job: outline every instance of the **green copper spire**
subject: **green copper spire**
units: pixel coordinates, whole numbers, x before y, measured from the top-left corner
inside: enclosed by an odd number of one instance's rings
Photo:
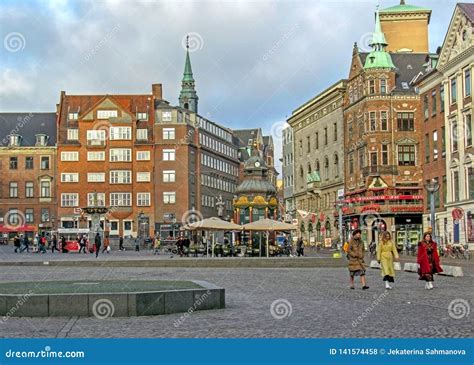
[[[378,8],[376,11],[376,17],[375,28],[370,45],[372,48],[372,50],[367,57],[365,62],[364,69],[375,68],[395,68],[390,55],[389,52],[385,51],[385,47],[388,45],[385,39],[384,33],[382,31],[380,22],[380,18]]]
[[[195,81],[193,77],[192,69],[191,64],[189,53],[189,36],[187,36],[186,43],[186,55],[185,66],[182,81],[182,88],[179,97],[179,103],[181,107],[192,111],[198,113],[198,97],[195,88]]]

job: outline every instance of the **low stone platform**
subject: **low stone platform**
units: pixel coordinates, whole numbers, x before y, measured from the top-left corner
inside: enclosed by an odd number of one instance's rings
[[[438,274],[440,275],[456,277],[462,277],[464,276],[462,267],[458,266],[442,265],[443,272]],[[404,266],[404,271],[411,272],[418,272],[418,264],[416,263],[405,263]]]
[[[225,308],[225,289],[216,286],[204,281],[144,281],[132,280],[130,281],[90,281],[82,282],[64,281],[54,282],[50,281],[40,282],[12,282],[0,284],[0,314],[3,318],[16,317],[68,317],[72,316],[93,317],[104,319],[110,317],[144,316],[188,312],[193,312],[198,310],[219,309]]]

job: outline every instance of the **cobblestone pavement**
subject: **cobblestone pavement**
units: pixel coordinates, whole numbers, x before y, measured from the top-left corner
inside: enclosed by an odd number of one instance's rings
[[[348,271],[342,268],[300,269],[285,269],[149,268],[131,267],[127,268],[83,267],[2,266],[0,270],[0,281],[117,279],[126,281],[139,279],[204,280],[226,288],[226,309],[195,312],[186,317],[182,314],[142,317],[97,319],[93,318],[0,318],[0,337],[473,337],[474,313],[467,313],[474,304],[474,284],[471,276],[459,278],[435,277],[435,290],[425,291],[423,282],[418,281],[416,274],[399,272],[394,290],[385,293],[379,270],[368,269],[369,290],[349,290],[347,283]]]

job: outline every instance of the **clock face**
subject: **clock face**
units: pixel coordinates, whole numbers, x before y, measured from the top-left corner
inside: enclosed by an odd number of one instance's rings
[[[254,167],[260,167],[260,162],[256,161],[254,165],[256,166]]]

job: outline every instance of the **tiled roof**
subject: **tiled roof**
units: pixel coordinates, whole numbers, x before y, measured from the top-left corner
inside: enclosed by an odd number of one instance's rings
[[[8,136],[14,134],[21,136],[21,146],[35,146],[37,134],[43,134],[49,136],[47,143],[48,146],[52,146],[56,145],[56,113],[39,113],[31,112],[29,113],[23,112],[21,113],[0,113],[0,146],[8,146],[9,141]]]
[[[473,21],[474,23],[474,3],[458,3],[458,5],[466,15],[472,23]]]

